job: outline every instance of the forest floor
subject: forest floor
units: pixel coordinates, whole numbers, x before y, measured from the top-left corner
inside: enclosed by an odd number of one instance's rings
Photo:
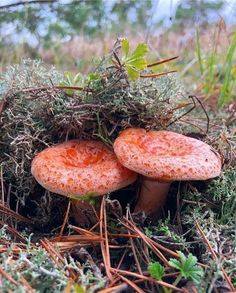
[[[162,80],[166,85],[168,77],[154,83],[148,81],[133,87],[129,84],[130,106],[125,101],[120,104],[113,100],[114,90],[107,81],[98,85],[97,77],[89,75],[90,81],[97,93],[98,104],[103,103],[97,118],[95,109],[79,110],[73,115],[68,110],[73,102],[73,109],[79,109],[80,104],[86,104],[91,97],[86,94],[76,94],[76,103],[71,98],[71,87],[78,86],[75,75],[81,67],[86,74],[89,72],[88,65],[93,55],[102,56],[102,52],[94,52],[96,46],[104,49],[108,44],[100,46],[84,42],[76,52],[76,40],[59,50],[66,55],[66,62],[56,67],[64,69],[66,63],[72,73],[66,75],[60,89],[55,87],[56,81],[61,79],[61,75],[54,69],[46,70],[36,64],[34,68],[42,70],[32,80],[27,77],[29,67],[20,67],[12,74],[3,67],[2,85],[8,83],[8,90],[0,101],[0,131],[2,148],[0,152],[0,187],[1,191],[0,218],[0,291],[5,292],[98,292],[236,292],[236,147],[235,58],[236,36],[220,24],[215,31],[213,43],[207,46],[207,40],[211,32],[208,31],[194,37],[190,34],[179,36],[171,32],[162,36],[158,44],[153,38],[150,42],[150,59],[161,59],[175,56],[178,51],[179,58],[173,64],[165,63],[153,69],[152,75],[175,68],[178,72],[178,78],[185,86],[188,98],[184,103],[180,104],[175,115],[175,107],[158,109],[158,124],[150,119],[151,111],[157,106],[151,92],[144,88],[162,86]],[[47,145],[50,137],[55,143],[68,137],[77,137],[78,133],[76,127],[91,117],[93,123],[98,122],[97,130],[90,134],[110,144],[127,120],[107,115],[110,106],[119,113],[135,111],[135,119],[129,123],[134,127],[163,128],[173,130],[209,143],[221,155],[223,164],[221,175],[214,179],[206,181],[174,182],[171,186],[165,206],[159,219],[153,222],[142,213],[134,213],[133,209],[140,182],[100,198],[93,206],[92,210],[75,213],[73,200],[53,195],[41,188],[33,179],[29,172],[31,159],[39,151],[31,148],[38,146],[40,150]],[[150,95],[149,100],[151,107],[148,115],[141,115],[146,95]],[[55,63],[49,52],[43,52],[42,58],[50,63]],[[167,122],[162,118],[161,111],[172,115]],[[87,219],[86,225],[80,226],[78,219],[82,216]],[[123,88],[124,75],[120,89],[123,98],[128,90]],[[73,67],[73,61],[84,55],[77,67]],[[141,40],[135,38],[130,43],[131,48]],[[187,115],[179,115],[179,109],[186,108]],[[137,91],[143,90],[140,100],[136,100]],[[54,128],[53,130],[44,121],[49,121]],[[45,88],[44,79],[51,88]],[[107,91],[102,93],[100,86],[104,87]],[[53,116],[46,110],[52,108]],[[12,76],[18,81],[11,83]],[[107,125],[105,130],[100,128],[101,125]],[[123,74],[123,68],[116,71]],[[118,66],[116,58],[113,65]],[[21,72],[19,80],[17,70]]]

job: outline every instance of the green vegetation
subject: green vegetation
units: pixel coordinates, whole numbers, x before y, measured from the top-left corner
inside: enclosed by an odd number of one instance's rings
[[[14,6],[4,8],[0,4],[0,22],[2,29],[0,44],[1,71],[0,80],[0,223],[0,280],[0,291],[7,292],[62,292],[102,293],[103,288],[114,286],[114,290],[149,292],[174,292],[173,287],[203,293],[233,291],[236,286],[236,234],[235,230],[236,198],[236,121],[235,117],[236,85],[236,35],[234,26],[227,26],[222,19],[216,24],[209,21],[210,13],[219,13],[226,4],[221,1],[197,1],[185,0],[178,4],[172,26],[158,32],[164,22],[155,19],[155,1],[115,1],[108,5],[106,0],[90,1],[69,1],[65,6],[56,1]],[[34,181],[30,172],[31,160],[41,150],[56,143],[73,138],[98,139],[110,146],[121,130],[128,127],[142,127],[148,129],[164,129],[176,131],[206,141],[222,156],[223,172],[218,178],[204,182],[187,182],[173,183],[161,219],[153,223],[143,215],[132,213],[140,182],[110,194],[102,203],[96,215],[83,212],[95,226],[91,227],[81,227],[75,223],[72,211],[66,219],[67,199],[46,191]],[[3,33],[6,27],[16,30],[18,38]],[[93,201],[93,194],[85,194],[83,200]],[[7,207],[18,212],[13,215]],[[18,218],[21,214],[31,220]],[[172,63],[161,61],[169,58]]]
[[[216,89],[219,93],[218,104],[219,107],[222,107],[233,100],[236,96],[235,90],[236,82],[236,78],[234,64],[234,58],[236,50],[236,33],[233,34],[232,38],[226,53],[224,57],[220,54],[217,55],[217,49],[219,45],[217,42],[217,30],[215,31],[214,36],[214,42],[212,46],[212,50],[204,56],[203,51],[201,47],[201,42],[198,29],[197,28],[196,35],[196,52],[199,66],[200,70],[201,78],[205,80],[202,84],[203,90],[208,98],[215,94]]]
[[[170,259],[169,263],[171,267],[175,268],[176,269],[180,272],[180,276],[175,283],[177,284],[180,280],[180,278],[186,278],[184,279],[190,278],[194,283],[198,284],[200,283],[203,276],[203,269],[199,266],[197,264],[197,258],[191,254],[190,253],[187,257],[180,251],[178,252],[179,258],[179,260],[174,259]]]
[[[164,267],[158,262],[153,262],[149,263],[148,267],[148,271],[151,276],[152,277],[158,280],[162,280],[162,278],[164,275]]]

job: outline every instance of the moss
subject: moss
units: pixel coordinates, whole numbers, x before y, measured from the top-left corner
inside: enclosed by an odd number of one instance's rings
[[[0,134],[2,147],[0,154],[0,162],[2,166],[6,188],[11,184],[11,190],[23,206],[27,197],[35,193],[36,183],[32,177],[30,171],[31,161],[35,154],[50,145],[72,138],[88,138],[99,139],[111,145],[121,129],[128,127],[139,127],[163,129],[182,112],[176,107],[183,101],[185,94],[181,85],[173,75],[169,75],[156,79],[140,79],[139,81],[127,83],[125,78],[116,76],[107,66],[111,61],[109,56],[97,68],[96,72],[88,78],[86,87],[91,90],[76,91],[71,95],[64,90],[52,87],[63,82],[63,75],[56,71],[54,67],[46,67],[39,61],[23,60],[21,64],[8,67],[1,76],[0,89],[1,96],[0,101],[4,102],[4,109],[1,114],[0,127]]]

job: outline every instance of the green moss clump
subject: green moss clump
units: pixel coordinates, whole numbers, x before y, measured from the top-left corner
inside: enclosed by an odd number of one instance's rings
[[[131,81],[127,83],[124,78],[113,76],[114,72],[106,68],[106,63],[101,63],[96,72],[97,78],[90,79],[86,86],[92,90],[76,91],[71,95],[67,91],[53,86],[63,83],[63,76],[53,68],[47,68],[38,61],[23,60],[21,64],[9,67],[1,76],[0,90],[1,94],[0,102],[4,102],[4,109],[1,114],[0,126],[1,146],[0,160],[3,170],[6,184],[11,184],[14,192],[23,205],[25,198],[34,192],[35,182],[30,174],[30,167],[31,161],[35,154],[46,147],[69,138],[87,138],[100,139],[111,144],[121,130],[127,127],[143,127],[151,129],[160,129],[164,128],[179,115],[178,104],[182,102],[184,95],[183,88],[173,75],[164,76],[157,79],[141,79],[135,82]]]

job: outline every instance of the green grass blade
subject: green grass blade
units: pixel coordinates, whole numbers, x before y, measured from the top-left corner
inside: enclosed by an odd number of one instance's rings
[[[198,60],[198,62],[200,69],[201,74],[202,76],[204,72],[203,61],[201,47],[200,42],[199,31],[197,27],[196,30],[196,52]]]
[[[232,38],[232,40],[227,53],[225,65],[224,66],[225,70],[223,71],[224,77],[224,81],[222,86],[218,103],[219,107],[221,107],[223,106],[231,100],[231,95],[230,97],[231,91],[229,91],[230,87],[232,90],[235,85],[236,87],[236,80],[233,78],[231,78],[231,74],[233,66],[233,59],[236,47],[236,32],[235,32]]]

